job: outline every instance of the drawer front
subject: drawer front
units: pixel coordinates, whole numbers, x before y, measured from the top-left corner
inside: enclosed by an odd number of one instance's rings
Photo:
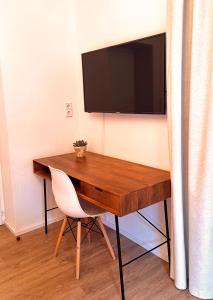
[[[86,196],[87,196],[95,200],[96,203],[100,203],[100,206],[113,213],[120,215],[120,200],[119,196],[117,196],[108,192],[91,185],[84,182],[80,182],[80,192]]]

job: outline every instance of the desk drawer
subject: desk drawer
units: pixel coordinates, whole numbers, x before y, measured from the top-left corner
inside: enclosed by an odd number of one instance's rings
[[[120,210],[120,200],[119,196],[115,195],[103,190],[91,185],[84,182],[80,182],[80,192],[86,196],[90,197],[90,198],[94,199],[98,206],[98,204],[100,204],[99,206],[113,213],[118,213]]]

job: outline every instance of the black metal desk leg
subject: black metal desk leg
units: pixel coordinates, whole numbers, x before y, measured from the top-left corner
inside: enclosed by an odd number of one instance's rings
[[[167,200],[164,200],[164,206],[165,222],[166,228],[167,244],[168,257],[169,267],[169,271],[170,269],[170,241],[169,230],[168,217],[167,204]]]
[[[119,227],[118,216],[115,215],[116,234],[117,242],[118,258],[119,269],[120,281],[121,297],[122,300],[125,300],[125,296],[124,285],[123,277],[122,260],[121,248],[120,241],[120,236]]]
[[[46,191],[46,181],[47,180],[43,179],[43,185],[44,199],[44,205],[45,219],[45,234],[49,233],[48,232],[47,221],[47,206]]]

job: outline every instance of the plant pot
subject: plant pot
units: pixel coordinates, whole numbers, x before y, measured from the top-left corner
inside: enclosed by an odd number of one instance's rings
[[[86,153],[87,146],[81,146],[79,147],[74,147],[75,153],[76,151],[76,156],[79,157],[84,157],[85,155],[85,151]]]

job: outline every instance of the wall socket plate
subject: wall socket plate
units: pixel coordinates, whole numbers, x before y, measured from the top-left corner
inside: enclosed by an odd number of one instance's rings
[[[70,102],[65,102],[65,116],[68,117],[72,117],[73,116],[73,112],[72,103]]]

